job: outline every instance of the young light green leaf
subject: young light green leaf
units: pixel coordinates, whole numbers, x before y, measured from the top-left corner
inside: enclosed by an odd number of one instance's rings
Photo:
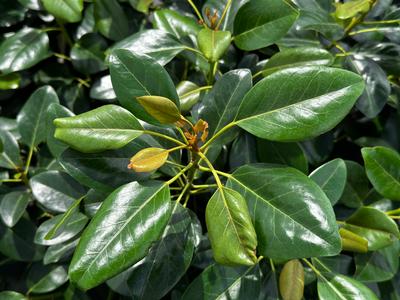
[[[144,183],[133,182],[123,186],[116,190],[104,200],[103,204],[83,233],[72,260],[69,271],[70,279],[81,288],[86,290],[96,286],[119,273],[144,257],[152,244],[159,238],[168,222],[171,212],[169,187],[160,182],[148,181]]]
[[[142,150],[137,153],[130,159],[130,163],[127,168],[134,170],[136,172],[150,172],[155,170],[159,168],[164,165],[168,158],[169,153],[168,150],[160,148],[150,147],[152,148],[146,148]]]
[[[32,148],[37,146],[40,143],[46,141],[46,120],[45,116],[48,108],[52,103],[59,103],[57,94],[51,86],[43,86],[35,91],[24,105],[17,116],[18,128],[21,135],[21,141],[26,145]]]
[[[235,43],[240,49],[248,51],[258,49],[269,46],[277,41],[285,35],[298,17],[298,12],[288,3],[282,0],[259,0],[255,1],[250,1],[242,6],[239,10],[235,18],[234,25],[234,39]]]
[[[54,123],[56,127],[55,134],[56,138],[66,143],[76,150],[86,153],[99,152],[107,150],[116,149],[123,147],[133,140],[141,135],[143,129],[138,120],[128,111],[118,106],[109,104],[73,117],[61,118],[55,119]]]
[[[340,228],[339,232],[341,237],[342,243],[342,249],[348,251],[356,252],[360,253],[364,253],[368,252],[368,240],[344,228]]]
[[[231,33],[228,31],[218,31],[207,28],[203,28],[202,30],[198,32],[197,39],[198,45],[200,49],[206,58],[211,62],[215,62],[219,60],[228,48],[231,42]]]
[[[0,50],[0,70],[3,74],[7,74],[18,71],[28,69],[49,56],[49,39],[46,32],[36,29],[25,27],[1,43]]]
[[[147,122],[152,123],[159,124],[159,122],[146,112],[140,103],[135,100],[138,97],[156,95],[171,99],[179,109],[179,98],[172,80],[166,70],[154,60],[147,56],[140,56],[128,50],[117,49],[113,51],[110,60],[110,71],[112,83],[117,96],[122,105],[135,114],[139,118]]]
[[[299,260],[295,259],[296,260],[291,260],[286,263],[283,267],[279,279],[279,289],[282,296],[283,300],[300,300],[303,298],[304,288],[304,269],[302,265]]]
[[[366,13],[370,10],[371,1],[367,0],[352,0],[344,3],[336,3],[336,7],[335,16],[339,19],[344,20],[349,19],[359,14]]]
[[[374,187],[381,195],[392,200],[400,200],[400,155],[396,151],[386,147],[377,146],[379,147],[366,147],[361,150],[365,165],[367,175]]]
[[[57,18],[61,20],[66,22],[71,23],[79,22],[82,18],[83,4],[83,0],[42,0],[43,5],[46,10]]]
[[[172,124],[180,120],[181,120],[181,115],[179,109],[174,102],[167,98],[160,96],[140,96],[142,97],[137,97],[137,101],[142,105],[149,115],[150,115],[162,124]]]
[[[273,74],[258,82],[246,95],[241,104],[235,123],[247,131],[259,137],[275,141],[296,141],[314,137],[331,129],[343,119],[350,110],[364,89],[364,83],[361,77],[348,71],[325,67],[304,67],[287,69]]]
[[[197,23],[195,19],[188,16],[182,14],[174,10],[168,9],[161,9],[154,12],[154,19],[153,23],[156,28],[172,34],[179,39],[186,36],[196,36],[199,31],[203,28]]]
[[[237,192],[231,189],[224,187],[216,191],[209,201],[206,208],[206,221],[209,239],[210,239],[214,257],[216,262],[225,265],[254,265],[257,261],[256,253],[257,241],[257,237],[250,217],[245,199]]]
[[[301,172],[289,167],[274,165],[255,164],[240,167],[228,179],[227,186],[237,191],[246,199],[258,239],[258,248],[259,254],[274,259],[288,259],[305,257],[334,255],[340,252],[341,246],[338,229],[332,207],[328,199],[318,185]]]

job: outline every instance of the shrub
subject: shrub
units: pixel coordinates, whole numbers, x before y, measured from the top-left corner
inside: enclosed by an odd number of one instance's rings
[[[400,297],[398,268],[400,251],[398,221],[400,213],[400,123],[399,108],[400,82],[399,8],[390,1],[352,0],[343,3],[319,0],[226,0],[222,1],[76,0],[11,0],[2,2],[0,61],[0,178],[0,299],[285,299],[396,299]]]

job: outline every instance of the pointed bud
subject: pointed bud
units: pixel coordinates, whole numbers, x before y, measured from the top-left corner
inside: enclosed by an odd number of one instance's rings
[[[340,228],[339,233],[341,237],[342,243],[342,249],[345,250],[360,253],[364,253],[368,252],[368,241],[364,238],[350,231],[343,228]]]
[[[130,159],[130,163],[127,168],[134,170],[136,172],[150,172],[155,170],[159,168],[164,165],[168,157],[169,152],[167,150],[159,148],[152,147],[148,148],[142,150],[137,153]]]
[[[197,36],[197,39],[200,49],[204,55],[209,61],[214,62],[218,61],[227,50],[231,42],[231,33],[228,31],[218,31],[212,30],[208,28],[203,28],[205,29],[200,30]]]
[[[171,124],[180,120],[181,119],[181,115],[179,110],[175,103],[169,99],[161,96],[142,96],[137,98],[138,102],[142,105],[147,112],[158,121],[163,124]]]

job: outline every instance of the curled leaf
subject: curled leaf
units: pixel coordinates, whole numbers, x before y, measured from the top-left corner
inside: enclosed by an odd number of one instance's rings
[[[339,233],[341,237],[342,243],[342,249],[344,250],[361,253],[365,253],[368,252],[368,240],[367,240],[359,235],[352,232],[343,228],[340,228]]]
[[[169,99],[161,96],[142,96],[137,98],[138,102],[142,105],[147,112],[158,121],[163,124],[171,124],[181,120],[181,115],[179,110],[175,103]]]
[[[137,172],[150,172],[155,170],[161,167],[167,161],[169,151],[161,148],[150,147],[142,150],[137,153],[130,159],[130,163],[127,167]]]

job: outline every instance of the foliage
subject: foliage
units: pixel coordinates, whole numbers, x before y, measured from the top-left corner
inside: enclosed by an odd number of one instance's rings
[[[343,2],[324,0],[176,0],[6,0],[1,2],[0,94],[0,299],[330,299],[400,299],[399,289],[400,149],[400,8],[390,0],[351,0]]]

